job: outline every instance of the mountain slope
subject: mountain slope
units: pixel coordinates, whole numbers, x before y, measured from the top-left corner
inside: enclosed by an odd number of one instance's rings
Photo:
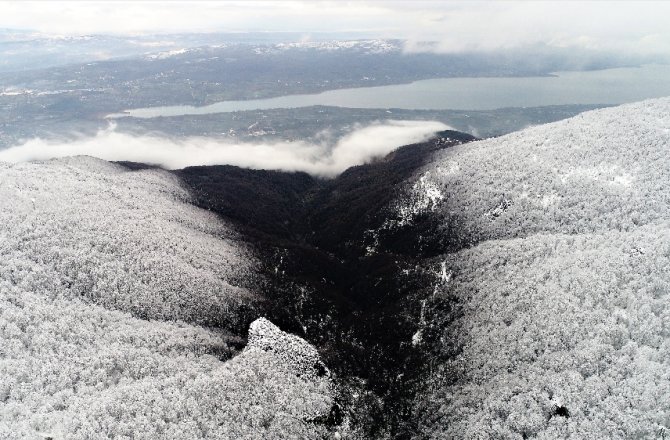
[[[253,295],[247,287],[257,263],[233,230],[208,213],[194,208],[189,204],[189,194],[174,177],[164,172],[150,170],[130,174],[122,167],[91,158],[72,158],[37,164],[2,165],[2,184],[0,188],[2,204],[2,269],[4,279],[32,291],[36,283],[55,295],[76,298],[150,319],[175,319],[230,328],[236,326],[238,307],[245,307],[253,301]]]
[[[262,281],[258,263],[237,232],[211,214],[190,204],[190,195],[173,175],[156,169],[131,172],[121,166],[90,158],[78,157],[38,163],[11,165],[0,163],[0,417],[0,439],[73,438],[169,438],[180,439],[213,438],[312,438],[326,432],[321,420],[328,416],[333,401],[330,379],[302,367],[315,364],[315,350],[305,342],[274,329],[271,336],[292,343],[275,353],[252,345],[233,358],[243,344],[247,323],[257,315],[262,293],[254,287]]]
[[[315,179],[305,174],[247,170],[227,166],[187,168],[176,172],[191,188],[198,205],[217,213],[252,240],[257,258],[262,261],[268,283],[263,289],[269,300],[264,313],[285,328],[302,335],[319,348],[327,364],[336,374],[344,389],[341,396],[342,418],[351,418],[345,425],[353,426],[356,436],[394,436],[406,431],[405,424],[411,424],[406,406],[420,372],[421,354],[406,342],[415,330],[413,303],[415,297],[433,277],[412,270],[418,259],[433,252],[433,243],[420,237],[435,226],[427,222],[422,229],[385,228],[388,216],[393,214],[397,199],[407,192],[407,180],[420,168],[429,162],[437,151],[475,140],[471,135],[445,130],[427,142],[402,147],[380,160],[369,164],[351,168],[332,180]],[[364,396],[356,401],[350,401],[353,395]]]
[[[439,220],[438,234],[446,238],[444,254],[423,263],[443,274],[424,306],[424,323],[415,340],[433,354],[425,387],[416,404],[422,438],[651,438],[664,435],[670,427],[670,311],[668,304],[670,253],[670,189],[670,99],[660,99],[585,113],[567,120],[439,152],[434,161],[416,175],[439,200],[430,215]],[[426,197],[426,190],[418,187],[409,203]]]

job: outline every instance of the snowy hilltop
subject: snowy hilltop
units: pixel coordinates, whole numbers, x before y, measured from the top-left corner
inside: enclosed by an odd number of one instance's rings
[[[190,195],[175,177],[163,171],[149,170],[130,172],[124,167],[88,157],[75,157],[40,163],[25,163],[12,166],[0,163],[0,182],[2,254],[0,269],[3,281],[29,291],[42,291],[44,295],[72,298],[151,319],[174,319],[226,327],[233,325],[238,307],[253,300],[252,295],[242,284],[257,263],[231,229],[211,214],[190,205]]]

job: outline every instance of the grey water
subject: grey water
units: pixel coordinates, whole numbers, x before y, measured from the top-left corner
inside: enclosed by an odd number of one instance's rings
[[[489,110],[508,107],[529,107],[570,104],[619,104],[657,97],[670,96],[670,65],[646,65],[639,67],[616,68],[607,70],[558,72],[551,76],[539,77],[501,77],[445,78],[416,81],[408,84],[342,89],[313,94],[289,95],[266,99],[220,102],[200,107],[186,105],[139,108],[107,116],[111,118],[129,116],[140,118],[149,118],[163,116],[195,115],[248,110],[260,110],[280,108],[294,108],[318,105],[354,108],[381,108],[450,110]]]

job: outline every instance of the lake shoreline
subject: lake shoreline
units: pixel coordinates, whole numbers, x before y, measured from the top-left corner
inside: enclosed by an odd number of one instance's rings
[[[298,94],[262,99],[223,101],[203,106],[184,105],[137,108],[107,115],[105,119],[115,119],[127,117],[152,118],[164,116],[197,115],[253,110],[264,110],[284,108],[301,108],[319,105],[346,108],[425,110],[492,110],[510,107],[534,107],[573,104],[604,104],[613,105],[670,95],[670,65],[646,65],[642,66],[589,71],[555,72],[545,76],[519,77],[467,77],[426,79],[403,84],[336,89],[314,94]]]

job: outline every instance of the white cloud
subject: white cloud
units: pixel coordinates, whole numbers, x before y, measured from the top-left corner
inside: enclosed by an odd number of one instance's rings
[[[258,143],[236,143],[209,138],[195,137],[177,140],[153,136],[134,136],[116,131],[114,126],[99,132],[96,136],[76,139],[71,141],[51,141],[38,138],[30,140],[21,145],[0,151],[0,161],[13,163],[79,155],[87,155],[111,161],[129,161],[156,164],[168,169],[179,169],[189,166],[226,164],[255,169],[271,169],[289,171],[304,171],[314,175],[333,176],[352,166],[363,164],[387,154],[400,146],[422,141],[432,136],[436,131],[449,129],[445,124],[433,121],[396,121],[390,120],[359,128],[341,139],[333,146],[296,141],[292,142]]]
[[[437,50],[443,52],[474,50],[492,50],[542,44],[555,47],[579,47],[585,49],[626,51],[642,51],[646,53],[670,52],[670,35],[666,17],[670,16],[670,3],[642,1],[632,2],[600,2],[596,1],[576,2],[554,1],[533,2],[523,1],[504,2],[471,2],[450,8],[433,20],[427,20],[411,34],[410,40],[416,41],[433,40],[437,42]]]

